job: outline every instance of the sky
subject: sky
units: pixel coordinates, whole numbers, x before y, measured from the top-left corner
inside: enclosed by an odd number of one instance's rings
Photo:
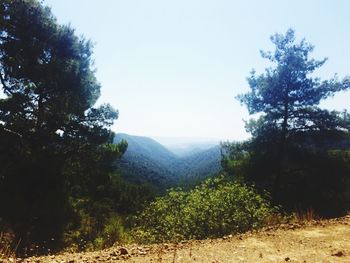
[[[340,78],[350,74],[350,0],[265,0],[129,0],[44,0],[44,4],[50,6],[59,23],[72,25],[78,35],[82,35],[94,43],[94,57],[97,78],[102,87],[99,103],[109,103],[119,111],[119,117],[112,129],[117,132],[154,137],[173,137],[230,140],[243,140],[250,136],[245,132],[243,119],[247,120],[250,118],[245,107],[240,105],[235,96],[249,91],[246,77],[253,68],[261,74],[268,65],[261,57],[259,50],[273,50],[273,46],[269,38],[274,33],[285,33],[289,27],[294,29],[298,40],[304,39],[316,46],[312,56],[319,59],[328,58],[327,63],[315,73],[322,79],[332,78],[336,72]],[[341,110],[346,108],[350,110],[350,92],[344,92],[321,104],[325,108]]]

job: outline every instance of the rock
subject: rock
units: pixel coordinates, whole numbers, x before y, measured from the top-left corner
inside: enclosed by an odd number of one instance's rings
[[[120,255],[125,255],[129,254],[128,250],[126,248],[122,247],[119,249]]]
[[[335,256],[340,257],[345,256],[345,255],[343,251],[339,251],[337,252],[332,254],[332,256]]]

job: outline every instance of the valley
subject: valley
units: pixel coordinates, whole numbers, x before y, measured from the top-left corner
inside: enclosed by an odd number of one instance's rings
[[[136,136],[120,133],[115,136],[114,143],[118,143],[124,140],[128,142],[128,147],[121,159],[117,160],[116,165],[124,179],[134,183],[148,183],[154,185],[160,189],[188,182],[199,181],[209,176],[217,173],[220,169],[221,154],[219,145],[209,144],[193,144],[188,146],[185,152],[183,147],[182,154],[178,151],[173,152],[155,140],[151,138],[140,136]]]
[[[113,1],[104,2],[75,0],[0,0],[0,262],[57,262],[61,263],[130,261],[138,262],[350,262],[350,81],[346,25],[349,18],[350,1],[334,4],[311,4],[300,1],[195,1]],[[303,36],[317,41],[316,46]]]

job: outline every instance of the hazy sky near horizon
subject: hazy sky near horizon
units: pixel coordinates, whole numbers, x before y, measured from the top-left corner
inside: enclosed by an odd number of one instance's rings
[[[273,50],[269,37],[274,33],[285,33],[288,28],[294,28],[298,40],[304,38],[315,46],[313,57],[321,59],[328,56],[326,64],[315,73],[325,80],[337,74],[341,78],[350,73],[350,1],[346,0],[269,0],[265,1],[255,0],[242,1],[226,0],[75,0],[45,0],[44,4],[50,6],[59,23],[70,24],[76,31],[95,43],[94,56],[97,77],[102,86],[102,93],[99,103],[109,103],[118,110],[120,115],[112,129],[116,132],[122,132],[136,135],[164,137],[194,137],[239,140],[247,138],[242,119],[249,119],[248,111],[235,100],[236,95],[248,91],[247,76],[254,67],[260,74],[267,65],[265,60],[261,58],[259,50]],[[350,92],[345,92],[322,104],[326,108],[341,110],[345,108],[350,109]]]

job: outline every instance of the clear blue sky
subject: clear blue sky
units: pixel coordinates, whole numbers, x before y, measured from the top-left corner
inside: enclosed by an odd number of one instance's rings
[[[99,101],[111,103],[120,112],[120,117],[113,127],[113,131],[147,136],[194,137],[240,140],[247,137],[242,119],[249,119],[248,113],[233,97],[248,90],[246,78],[253,67],[261,73],[266,66],[266,62],[260,57],[259,50],[271,50],[272,46],[269,38],[274,32],[283,33],[290,27],[294,28],[298,39],[305,37],[307,41],[315,45],[314,58],[329,57],[328,62],[316,74],[324,79],[330,78],[337,72],[340,78],[350,73],[350,0],[270,0],[266,1],[256,0],[245,1],[223,0],[59,0],[45,0],[44,3],[50,6],[59,23],[70,23],[77,33],[85,36],[95,43],[94,56],[98,79],[102,86],[102,95]],[[350,109],[350,92],[346,92],[323,104],[326,108]]]

